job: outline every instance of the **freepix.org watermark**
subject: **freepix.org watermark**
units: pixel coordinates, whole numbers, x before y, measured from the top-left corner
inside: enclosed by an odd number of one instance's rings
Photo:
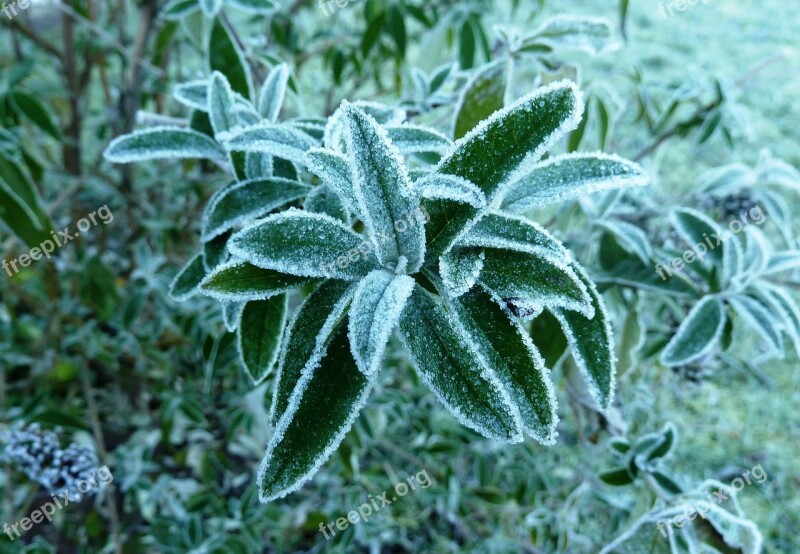
[[[98,219],[105,225],[113,221],[113,212],[105,205],[76,222],[77,231],[71,232],[69,226],[58,232],[51,230],[52,240],[45,240],[37,247],[32,248],[28,254],[23,254],[9,261],[4,258],[1,263],[2,267],[10,277],[19,272],[23,268],[29,267],[32,261],[40,260],[43,256],[49,259],[54,251],[79,236],[81,232],[86,232],[92,227],[98,225]]]
[[[720,488],[707,495],[707,500],[701,500],[688,506],[684,513],[666,521],[658,520],[655,525],[665,538],[673,532],[672,525],[678,528],[682,527],[699,516],[704,520],[707,513],[711,510],[713,503],[719,505],[731,498],[724,493],[731,491]],[[730,488],[734,491],[738,492],[744,489],[745,485],[762,484],[768,479],[768,475],[760,463],[749,470],[744,472],[741,477],[736,477],[731,481]]]
[[[369,501],[359,506],[357,510],[351,510],[344,516],[340,517],[331,523],[320,522],[319,528],[327,541],[336,535],[336,529],[344,532],[350,525],[354,525],[362,521],[367,522],[371,516],[384,507],[391,504],[412,491],[416,491],[418,486],[423,489],[430,487],[432,481],[425,469],[413,475],[407,477],[405,481],[401,481],[395,484],[393,488],[378,495],[373,496],[371,493],[368,497]],[[391,494],[391,498],[387,498]]]
[[[757,205],[748,211],[743,211],[739,217],[730,221],[728,230],[724,231],[718,235],[714,232],[710,235],[704,234],[704,242],[700,242],[684,252],[682,256],[676,257],[664,267],[658,262],[654,268],[664,282],[668,278],[664,271],[670,278],[674,271],[680,271],[684,266],[692,263],[697,260],[703,261],[708,252],[713,250],[734,235],[742,232],[746,225],[754,224],[761,225],[767,219],[761,207]]]
[[[79,481],[75,484],[75,490],[65,489],[61,492],[51,496],[53,502],[46,502],[37,509],[30,513],[29,517],[24,517],[12,524],[3,524],[3,530],[12,541],[21,536],[21,534],[31,529],[33,525],[41,523],[46,519],[49,523],[57,511],[62,509],[71,503],[80,501],[83,495],[99,489],[113,481],[113,477],[108,467],[104,465],[89,474],[87,478]]]

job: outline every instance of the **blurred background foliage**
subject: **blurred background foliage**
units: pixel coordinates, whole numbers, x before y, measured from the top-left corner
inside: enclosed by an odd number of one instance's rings
[[[658,282],[652,262],[677,255],[687,246],[667,215],[672,207],[696,208],[721,224],[743,207],[765,206],[764,249],[755,249],[743,271],[766,260],[757,275],[797,300],[798,198],[800,54],[795,33],[800,7],[776,0],[700,3],[665,19],[653,3],[620,1],[359,1],[324,12],[317,2],[257,0],[38,1],[12,19],[0,20],[0,235],[4,259],[17,258],[49,235],[107,204],[115,217],[58,250],[54,258],[0,279],[0,431],[28,422],[59,431],[62,442],[91,446],[114,473],[113,487],[62,511],[52,524],[40,524],[13,543],[0,536],[2,551],[58,552],[596,552],[630,529],[639,518],[709,478],[725,482],[760,463],[770,478],[736,495],[746,517],[757,525],[769,553],[800,550],[800,465],[797,356],[788,324],[772,326],[779,310],[757,323],[730,309],[731,324],[710,352],[685,364],[666,364],[660,354],[700,298],[725,286],[711,268],[686,271],[687,291],[670,290]],[[457,137],[489,113],[542,83],[571,77],[587,95],[587,118],[562,147],[564,151],[609,151],[641,162],[653,181],[644,193],[600,195],[531,215],[563,239],[602,285],[614,317],[620,362],[617,401],[608,415],[597,414],[575,384],[575,371],[558,342],[532,332],[553,367],[562,414],[557,445],[522,444],[503,448],[463,428],[438,405],[398,354],[390,360],[375,393],[338,452],[303,490],[277,503],[259,505],[253,479],[268,436],[265,397],[271,381],[254,389],[239,365],[234,333],[227,332],[219,304],[200,297],[179,305],[167,296],[168,283],[197,250],[202,209],[229,178],[205,160],[114,166],[101,159],[108,141],[137,127],[182,122],[187,110],[171,96],[174,85],[206,77],[207,35],[243,51],[256,84],[280,61],[291,71],[284,115],[325,118],[345,98],[400,104],[418,121]],[[426,470],[434,482],[327,542],[318,531],[320,522],[332,522],[410,474]],[[0,482],[0,522],[15,522],[50,497],[6,455]],[[619,467],[621,451],[670,432],[669,452],[649,460],[630,455],[624,479],[608,478]],[[565,33],[558,23],[563,16],[604,18],[607,23]],[[723,552],[748,550],[723,544],[713,527],[695,539]],[[645,552],[688,551],[654,536]],[[483,82],[486,90],[465,110],[462,96]],[[787,265],[778,278],[768,276],[768,262],[777,256]],[[652,471],[661,472],[675,487],[653,486]],[[784,330],[780,352],[764,344]]]

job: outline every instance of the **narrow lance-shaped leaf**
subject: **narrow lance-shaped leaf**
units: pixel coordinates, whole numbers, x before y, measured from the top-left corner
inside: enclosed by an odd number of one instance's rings
[[[204,215],[202,240],[206,242],[249,219],[263,215],[304,196],[310,191],[311,187],[289,180],[275,177],[270,179],[262,180],[244,181],[224,189],[209,202]]]
[[[560,82],[535,91],[486,119],[456,143],[452,152],[438,164],[437,172],[462,177],[482,188],[490,205],[504,182],[514,180],[516,174],[524,174],[531,164],[539,160],[554,142],[576,127],[584,108],[581,94],[572,83]],[[474,208],[447,201],[428,201],[427,206],[432,218],[426,226],[428,237],[428,255],[431,259],[447,251],[462,233],[475,221],[479,211]]]
[[[367,243],[349,227],[338,220],[323,214],[313,214],[292,208],[283,212],[271,215],[258,223],[235,234],[229,245],[231,253],[257,266],[303,277],[335,278],[348,280],[357,279],[377,268],[378,264]]]
[[[684,365],[701,357],[709,352],[718,343],[725,325],[726,319],[724,307],[719,298],[713,295],[708,295],[703,298],[693,307],[661,354],[661,361],[664,365],[671,366]]]
[[[416,286],[401,317],[399,328],[401,339],[415,369],[424,383],[432,390],[447,409],[462,424],[487,437],[507,442],[519,442],[523,439],[519,411],[513,403],[492,369],[478,352],[475,346],[463,329],[428,292]]]
[[[442,154],[449,150],[452,146],[452,142],[445,136],[431,128],[409,124],[400,125],[386,128],[389,137],[392,142],[403,155],[423,153],[437,153]]]
[[[218,71],[226,76],[233,90],[247,99],[252,99],[252,78],[249,66],[243,54],[220,18],[216,17],[213,22],[207,49],[209,67],[211,71]]]
[[[209,86],[208,99],[208,111],[210,120],[216,136],[221,134],[234,128],[238,125],[238,120],[234,111],[234,96],[230,85],[225,77],[220,72],[216,71],[212,75]]]
[[[203,258],[202,253],[193,257],[180,271],[169,286],[169,295],[173,300],[181,302],[186,300],[191,297],[196,293],[201,282],[206,275],[206,271],[203,262]]]
[[[458,246],[468,246],[501,249],[530,253],[546,258],[567,263],[573,259],[570,252],[554,237],[541,226],[528,220],[521,218],[498,213],[490,213],[485,216],[458,242]]]
[[[784,349],[783,338],[778,327],[780,319],[775,314],[770,312],[762,303],[748,296],[742,295],[737,295],[727,299],[731,306],[746,324],[760,335],[763,340],[767,343],[772,351],[778,353],[783,353]]]
[[[452,303],[456,317],[464,327],[520,411],[522,423],[527,434],[544,444],[554,444],[557,418],[555,392],[543,359],[533,344],[529,336],[515,320],[484,291],[476,287]]]
[[[353,182],[352,172],[347,158],[331,150],[319,148],[313,148],[306,153],[306,162],[310,170],[321,179],[323,183],[337,194],[350,212],[354,214],[359,214],[359,203],[356,197]]]
[[[589,194],[627,187],[640,187],[648,184],[648,179],[641,168],[636,164],[614,155],[598,154],[569,154],[552,158],[535,166],[527,173],[503,189],[502,210],[511,213],[522,213],[564,201],[581,198]]]
[[[588,384],[590,393],[602,411],[608,409],[613,399],[615,383],[616,363],[610,319],[603,300],[595,286],[583,269],[576,262],[571,265],[586,287],[591,298],[594,314],[591,318],[576,311],[552,310],[559,321],[570,346],[573,358]]]
[[[312,189],[305,198],[304,209],[310,212],[327,214],[345,223],[350,222],[351,216],[346,206],[342,201],[339,195],[334,192],[329,186],[323,184]]]
[[[352,105],[347,105],[344,114],[346,129],[345,134],[354,182],[354,190],[359,209],[359,213],[375,246],[378,259],[382,264],[399,262],[402,255],[407,261],[409,274],[417,271],[422,263],[425,245],[424,228],[417,215],[418,208],[414,201],[407,172],[402,158],[390,141],[385,130],[378,126],[374,119]]]
[[[431,199],[450,200],[454,202],[465,203],[477,208],[482,208],[486,206],[486,199],[482,190],[474,184],[462,178],[450,175],[435,173],[424,176],[412,183],[412,190],[422,198]]]
[[[285,327],[288,308],[288,298],[286,294],[281,294],[265,300],[247,302],[244,307],[239,324],[238,337],[238,345],[243,366],[255,385],[259,384],[269,375],[278,359],[281,338]]]
[[[55,118],[46,105],[34,96],[24,91],[15,90],[8,93],[8,97],[15,106],[29,119],[39,128],[57,140],[61,140],[61,133]]]
[[[292,395],[289,411],[279,421],[258,474],[259,496],[262,502],[269,502],[296,490],[313,476],[339,445],[365,404],[374,382],[358,370],[350,352],[346,334],[343,326],[332,341],[324,357],[317,367],[305,370]]]
[[[455,248],[439,258],[439,273],[447,292],[450,297],[455,298],[462,295],[468,291],[476,284],[484,266],[485,258],[484,250],[477,248]]]
[[[225,148],[233,151],[266,153],[299,164],[305,164],[305,152],[316,144],[314,140],[304,133],[284,124],[266,124],[262,123],[247,127],[239,128],[232,132],[217,137],[223,141]]]
[[[414,279],[406,275],[395,275],[385,270],[375,270],[359,282],[350,311],[348,330],[352,352],[360,370],[367,375],[374,373],[380,366],[388,340],[397,323],[415,284]]]
[[[722,230],[713,220],[696,210],[688,208],[681,208],[672,211],[670,215],[671,220],[676,229],[688,246],[693,248],[698,244],[707,250],[706,256],[717,264],[721,264],[723,257],[724,243],[719,242],[725,238]]]
[[[316,282],[314,279],[285,274],[274,270],[261,268],[242,260],[234,260],[226,264],[221,265],[203,279],[199,285],[199,290],[206,295],[221,301],[246,301],[261,300]]]
[[[291,396],[304,371],[317,366],[333,334],[343,320],[356,288],[352,283],[331,280],[324,282],[302,302],[295,312],[287,327],[281,349],[270,411],[270,421],[275,425],[289,408]]]
[[[259,101],[259,110],[262,116],[273,122],[277,121],[281,109],[284,101],[289,75],[289,70],[287,64],[280,64],[271,70],[264,83]]]
[[[159,159],[184,159],[191,158],[221,160],[225,160],[225,152],[208,136],[190,129],[178,127],[152,127],[119,137],[111,142],[104,153],[104,157],[108,160],[115,163],[129,163]]]

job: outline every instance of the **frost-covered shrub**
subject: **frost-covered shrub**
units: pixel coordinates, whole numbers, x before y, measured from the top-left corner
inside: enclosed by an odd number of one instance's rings
[[[292,161],[304,163],[320,180],[307,194],[305,209],[279,210],[233,234],[226,244],[233,259],[214,268],[200,283],[199,290],[221,301],[241,306],[238,324],[242,358],[260,382],[276,367],[271,416],[275,429],[259,474],[260,496],[265,502],[296,490],[323,464],[353,423],[373,387],[390,336],[396,328],[405,351],[422,380],[460,422],[487,437],[513,443],[528,435],[547,445],[555,441],[556,403],[548,371],[524,324],[545,309],[557,317],[599,408],[608,408],[614,389],[614,359],[610,327],[601,298],[585,271],[564,246],[539,225],[503,212],[504,198],[513,192],[515,202],[546,203],[546,186],[557,187],[554,199],[645,182],[637,166],[617,158],[595,155],[574,156],[538,163],[551,145],[578,124],[584,107],[579,91],[567,82],[536,91],[488,118],[450,148],[433,170],[408,170],[403,154],[414,153],[435,132],[419,127],[382,125],[360,105],[346,103],[327,121],[322,147],[309,148],[303,159],[291,154]],[[254,134],[241,144],[249,151],[279,155],[272,142],[259,140],[268,126],[236,132]],[[299,288],[314,290],[290,316],[289,293]],[[220,223],[228,230],[239,221]],[[185,271],[177,281],[189,283]]]

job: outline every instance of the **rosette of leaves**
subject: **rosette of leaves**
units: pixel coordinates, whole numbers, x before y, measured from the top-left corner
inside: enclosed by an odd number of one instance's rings
[[[591,191],[603,177],[617,187],[641,183],[641,172],[635,165],[596,157],[571,157],[560,164],[540,161],[549,148],[579,123],[583,108],[582,96],[571,83],[563,82],[535,91],[488,118],[456,143],[432,171],[411,178],[400,151],[385,128],[358,106],[345,103],[330,125],[325,148],[312,148],[306,155],[307,165],[342,205],[338,213],[291,209],[270,215],[234,234],[227,246],[234,258],[205,277],[199,289],[224,302],[272,302],[275,321],[285,317],[288,291],[313,286],[313,291],[296,309],[281,340],[275,326],[268,358],[277,359],[271,415],[275,428],[258,475],[260,500],[269,501],[296,490],[315,473],[337,447],[366,402],[378,374],[390,336],[396,331],[410,362],[422,380],[461,423],[487,437],[515,444],[527,435],[547,445],[555,441],[556,401],[549,373],[526,328],[525,320],[547,308],[560,324],[599,408],[608,408],[614,393],[614,361],[611,331],[603,302],[590,279],[564,246],[539,225],[499,211],[508,190],[533,199],[548,195],[542,187],[573,185],[575,195]],[[267,323],[254,317],[252,322],[267,330]]]
[[[708,480],[689,487],[678,483],[689,480],[668,470],[668,459],[677,447],[678,431],[672,423],[667,423],[660,431],[644,435],[633,441],[623,438],[613,438],[609,444],[616,466],[597,475],[602,482],[615,487],[642,486],[655,500],[651,509],[639,517],[617,538],[602,549],[601,554],[609,554],[642,551],[669,554],[679,554],[687,552],[723,552],[734,551],[755,554],[761,552],[762,536],[756,524],[745,515],[738,502],[735,489],[718,481]],[[620,507],[619,492],[615,492],[613,504]],[[626,509],[625,519],[633,515]]]

